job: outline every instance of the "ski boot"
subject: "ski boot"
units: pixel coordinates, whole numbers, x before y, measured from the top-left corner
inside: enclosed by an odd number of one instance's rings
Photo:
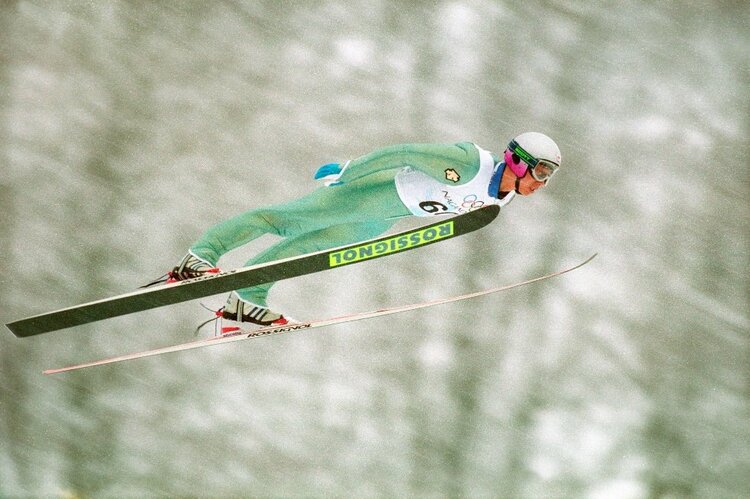
[[[185,256],[180,263],[169,272],[157,279],[141,287],[144,288],[159,284],[169,284],[202,276],[206,274],[215,274],[221,271],[213,265],[189,252]]]
[[[208,262],[196,256],[189,252],[176,267],[174,267],[172,271],[168,273],[169,279],[168,277],[167,283],[171,283],[198,277],[208,273],[219,273],[220,269],[212,265]]]
[[[240,331],[248,331],[252,329],[256,326],[264,327],[271,326],[280,326],[288,324],[289,320],[282,315],[275,312],[266,307],[256,305],[241,299],[236,292],[232,292],[229,297],[225,306],[217,314],[221,320],[221,326],[220,330],[221,334],[225,334]]]

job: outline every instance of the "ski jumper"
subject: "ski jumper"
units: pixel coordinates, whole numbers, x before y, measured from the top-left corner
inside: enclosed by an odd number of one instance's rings
[[[247,266],[328,249],[377,237],[393,226],[398,219],[409,216],[425,216],[463,213],[490,204],[505,205],[513,199],[515,193],[509,193],[501,200],[497,198],[500,179],[505,166],[494,155],[469,142],[456,144],[407,144],[387,147],[348,162],[342,167],[335,163],[319,168],[316,178],[325,177],[328,185],[290,202],[250,210],[209,228],[190,249],[191,253],[215,266],[222,255],[265,234],[272,234],[285,238],[248,260]],[[268,293],[274,282],[236,291],[242,299],[264,307]]]

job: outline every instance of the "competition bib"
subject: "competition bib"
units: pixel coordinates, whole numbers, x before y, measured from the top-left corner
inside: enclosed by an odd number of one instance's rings
[[[400,198],[413,215],[422,216],[449,214],[460,214],[475,210],[487,205],[496,204],[503,206],[511,201],[515,193],[510,193],[501,200],[489,195],[488,188],[490,181],[495,170],[495,164],[491,154],[475,145],[480,155],[480,169],[476,176],[466,184],[458,186],[444,184],[419,171],[409,167],[398,173],[395,178],[395,184]]]

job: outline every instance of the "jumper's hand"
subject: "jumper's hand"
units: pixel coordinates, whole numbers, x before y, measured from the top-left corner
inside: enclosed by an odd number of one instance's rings
[[[338,181],[348,163],[348,161],[343,167],[338,163],[331,163],[321,166],[316,172],[314,176],[315,180],[322,180],[326,186],[333,186],[340,185],[344,182]]]

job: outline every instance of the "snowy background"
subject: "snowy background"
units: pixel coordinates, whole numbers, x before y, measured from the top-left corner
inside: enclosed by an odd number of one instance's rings
[[[392,143],[470,140],[496,152],[522,130],[546,131],[561,145],[564,169],[540,194],[513,202],[492,225],[475,234],[386,259],[279,283],[271,302],[292,317],[313,319],[498,286],[559,269],[598,251],[600,256],[586,268],[556,280],[477,300],[349,325],[273,337],[45,378],[42,369],[191,340],[191,330],[207,313],[194,302],[26,339],[0,333],[0,496],[412,496],[645,498],[650,497],[750,497],[749,143],[750,9],[745,2],[432,1],[248,2],[87,2],[72,1],[11,1],[0,3],[0,318],[2,322],[131,290],[172,267],[207,226],[249,208],[296,198],[316,188],[310,176],[319,164],[351,158]],[[228,256],[222,266],[232,268],[272,241],[263,239]],[[205,301],[219,306],[223,295]]]

